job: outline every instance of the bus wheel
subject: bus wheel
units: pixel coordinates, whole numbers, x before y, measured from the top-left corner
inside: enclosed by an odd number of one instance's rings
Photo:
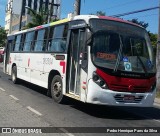
[[[13,66],[12,71],[11,77],[12,81],[14,84],[18,83],[17,74],[17,67],[15,66]]]
[[[53,98],[55,102],[59,103],[63,103],[64,102],[64,98],[62,90],[64,90],[61,88],[63,88],[62,84],[62,80],[60,76],[58,75],[54,76],[54,78],[52,79],[51,86],[51,92],[52,98]]]

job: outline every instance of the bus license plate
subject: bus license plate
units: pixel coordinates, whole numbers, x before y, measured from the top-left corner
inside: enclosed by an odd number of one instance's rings
[[[124,95],[124,96],[123,100],[129,102],[131,102],[135,100],[135,96],[131,95]]]

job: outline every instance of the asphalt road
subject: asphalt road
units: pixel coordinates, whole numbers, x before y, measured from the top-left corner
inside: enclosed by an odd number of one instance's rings
[[[90,136],[95,135],[102,135],[106,136],[106,133],[80,133],[68,132],[65,127],[132,127],[130,128],[143,127],[145,128],[150,127],[160,127],[160,107],[146,108],[125,108],[105,106],[86,104],[71,99],[70,98],[66,104],[59,104],[55,103],[52,99],[46,95],[46,90],[42,88],[29,83],[23,81],[19,84],[13,84],[9,76],[2,72],[2,67],[0,67],[0,127],[60,127],[57,132],[64,132],[62,133],[54,133],[54,135],[66,135],[70,136],[85,135]],[[113,136],[122,135],[128,135],[127,133],[111,133],[108,135],[115,135]],[[143,135],[145,133],[133,133],[129,135]],[[160,134],[154,133],[147,133],[144,135],[158,135]],[[45,135],[53,135],[51,134],[42,134]],[[96,128],[93,130],[96,131]]]

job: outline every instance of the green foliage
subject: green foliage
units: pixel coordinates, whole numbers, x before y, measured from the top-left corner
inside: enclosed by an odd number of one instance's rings
[[[0,27],[0,47],[4,47],[5,46],[5,42],[7,37],[7,35],[4,29],[5,28]]]
[[[34,27],[48,23],[47,22],[47,17],[46,13],[42,10],[39,10],[41,11],[37,13],[36,11],[30,8],[26,8],[30,11],[27,13],[31,16],[32,20],[33,21],[29,23],[22,29],[26,29]]]
[[[151,42],[152,45],[155,46],[157,45],[157,40],[158,36],[159,35],[155,34],[148,32]]]
[[[148,23],[143,22],[145,21],[138,21],[138,19],[134,19],[130,20],[127,21],[129,21],[137,24],[145,28],[145,29],[149,26]]]
[[[31,17],[32,18],[32,22],[28,23],[24,28],[23,26],[23,30],[26,29],[31,28],[45,24],[47,24],[48,19],[49,11],[45,11],[43,8],[37,13],[38,12],[30,8],[26,8],[29,10],[28,13]],[[50,21],[53,22],[59,20],[57,19],[52,19],[52,17]]]
[[[157,48],[156,50],[157,45],[157,41],[158,35],[156,34],[151,33],[148,31],[149,36],[150,38],[151,44],[153,47],[153,51],[156,56],[156,52]],[[127,21],[129,21],[137,24],[145,28],[146,29],[149,25],[150,24],[143,22],[145,21],[138,21],[138,19],[134,19],[130,20]]]
[[[95,13],[90,13],[90,15],[94,15],[101,16],[105,16],[106,14],[106,13],[102,11],[98,11]]]
[[[105,16],[106,14],[106,13],[102,11],[98,11],[97,10],[96,15],[101,16]]]

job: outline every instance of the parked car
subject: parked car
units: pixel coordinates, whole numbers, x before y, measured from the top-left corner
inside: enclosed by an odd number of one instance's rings
[[[4,47],[0,47],[0,63],[3,62],[4,52]]]

